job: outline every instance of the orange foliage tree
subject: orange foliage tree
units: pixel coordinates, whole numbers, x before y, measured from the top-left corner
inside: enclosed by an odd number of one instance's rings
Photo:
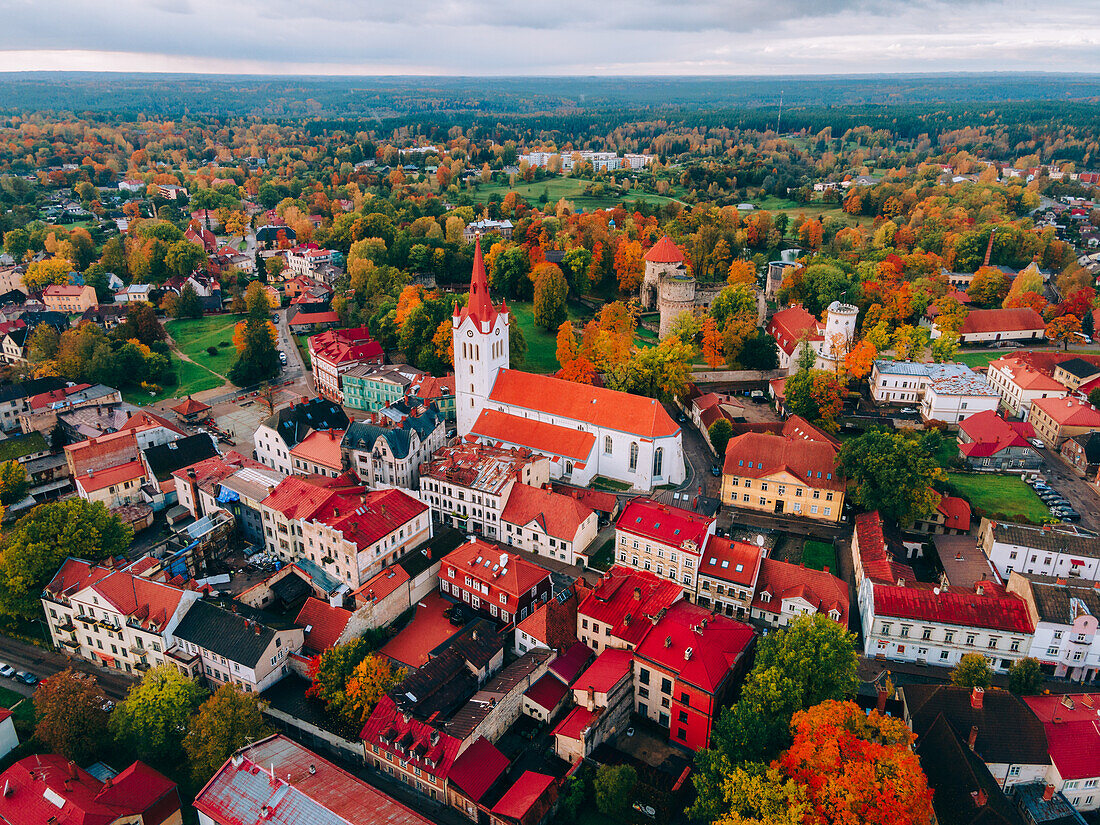
[[[1077,334],[1082,331],[1081,320],[1074,315],[1067,314],[1053,319],[1046,327],[1046,337],[1055,344],[1062,343],[1065,349],[1068,350],[1068,346],[1071,341],[1077,340]]]
[[[705,361],[712,370],[723,364],[724,359],[722,334],[715,320],[708,315],[703,322],[702,337],[702,350]]]
[[[745,285],[754,287],[756,283],[756,269],[754,264],[750,261],[738,259],[733,261],[730,265],[728,271],[727,283],[732,286]]]
[[[620,292],[625,293],[631,293],[637,291],[641,284],[643,273],[643,254],[641,244],[637,241],[622,240],[616,248],[614,258],[614,267]]]
[[[399,328],[403,325],[409,314],[414,309],[422,303],[422,289],[414,285],[408,285],[403,288],[399,296],[396,310],[395,323]]]
[[[845,357],[844,366],[849,375],[861,380],[870,373],[874,361],[877,355],[877,349],[871,341],[863,340],[852,348]]]

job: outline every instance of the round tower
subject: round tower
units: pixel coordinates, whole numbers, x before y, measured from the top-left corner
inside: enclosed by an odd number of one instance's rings
[[[644,311],[659,311],[659,302],[660,282],[663,277],[688,274],[684,254],[666,234],[644,256],[645,264],[640,296],[640,303]]]
[[[690,274],[678,274],[661,276],[658,285],[658,306],[660,317],[659,337],[663,339],[670,333],[674,322],[683,312],[694,312],[696,291],[696,281]]]
[[[827,307],[825,323],[823,354],[830,358],[834,356],[835,341],[843,341],[841,355],[846,354],[855,338],[858,310],[856,306],[835,301]]]

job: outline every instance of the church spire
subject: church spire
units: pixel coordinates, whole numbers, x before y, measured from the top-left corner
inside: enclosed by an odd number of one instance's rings
[[[497,313],[490,296],[480,243],[480,234],[475,240],[475,252],[468,304],[466,314],[480,324],[491,324]]]

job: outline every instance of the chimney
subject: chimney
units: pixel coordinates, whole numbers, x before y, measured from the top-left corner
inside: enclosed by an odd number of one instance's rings
[[[979,789],[970,793],[976,807],[983,808],[987,802],[987,795],[984,790]]]
[[[641,591],[640,587],[634,587],[634,601],[641,601]]]
[[[981,687],[975,687],[972,689],[971,700],[971,707],[977,710],[981,710],[983,707],[984,694],[985,690]]]
[[[594,711],[595,707],[594,688],[590,685],[588,688],[588,693],[586,706],[588,711],[590,712]]]
[[[1047,783],[1044,789],[1043,796],[1043,802],[1050,802],[1052,799],[1055,792],[1055,785],[1051,783]]]
[[[254,631],[257,636],[262,635],[262,632],[261,627],[258,623],[254,623]]]
[[[877,696],[876,709],[880,714],[884,713],[888,697],[888,690],[880,684],[877,689]]]
[[[77,767],[74,761],[68,761],[69,778],[74,781],[79,778],[78,776]]]
[[[971,727],[968,739],[968,746],[971,751],[974,751],[979,731],[978,726],[975,725]]]

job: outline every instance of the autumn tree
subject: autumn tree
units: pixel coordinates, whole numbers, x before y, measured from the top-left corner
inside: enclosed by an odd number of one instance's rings
[[[577,357],[579,353],[575,330],[571,322],[566,320],[559,325],[556,341],[556,358],[559,365],[563,367]]]
[[[82,764],[93,760],[102,745],[108,723],[108,713],[103,709],[104,697],[94,677],[69,668],[41,682],[35,691],[33,699],[36,719],[35,735],[50,751]]]
[[[857,505],[866,510],[879,510],[882,515],[906,525],[931,515],[941,498],[932,485],[946,483],[946,476],[924,443],[915,434],[872,430],[863,435],[844,442],[837,456],[837,470],[852,484],[850,498]]]
[[[727,276],[727,284],[732,287],[745,286],[751,288],[755,288],[756,284],[756,267],[750,260],[736,259],[729,265]]]
[[[982,305],[999,306],[1003,303],[1008,294],[1010,286],[1007,276],[1000,270],[991,266],[983,266],[976,271],[968,288],[967,293],[971,299]]]
[[[423,288],[416,285],[408,285],[403,288],[398,298],[395,320],[398,327],[403,326],[410,313],[423,302]]]
[[[877,351],[873,343],[865,339],[850,349],[845,357],[844,368],[847,373],[857,379],[862,379],[870,373],[877,355]]]
[[[533,314],[535,324],[543,329],[548,331],[559,326],[566,319],[566,300],[568,293],[568,285],[561,269],[554,264],[544,262],[536,267],[533,272],[534,284],[534,297]]]
[[[49,324],[38,324],[27,340],[28,360],[34,364],[40,364],[55,359],[60,345],[60,336],[55,327]]]
[[[183,676],[175,666],[166,663],[152,668],[146,672],[141,682],[130,689],[125,700],[118,705],[112,714],[109,727],[118,744],[136,757],[145,761],[170,762],[178,757],[192,715],[204,699],[206,692],[198,683]]]
[[[342,710],[345,718],[352,726],[360,726],[364,724],[377,703],[389,690],[402,682],[408,674],[408,669],[393,666],[387,657],[371,653],[356,665],[347,681],[345,689],[345,702]]]
[[[714,318],[708,315],[703,321],[702,336],[702,348],[703,356],[707,364],[711,369],[715,369],[723,363],[724,359],[722,334]]]
[[[29,264],[23,276],[24,285],[30,290],[39,291],[52,284],[67,284],[71,282],[70,274],[73,270],[72,264],[66,259],[55,257]]]
[[[620,293],[629,294],[636,292],[642,283],[644,258],[641,244],[637,241],[624,240],[620,241],[615,250],[614,261],[614,268]]]
[[[23,500],[26,496],[30,486],[30,481],[23,465],[14,459],[0,463],[0,503],[5,507]]]
[[[831,432],[836,432],[839,428],[839,417],[843,408],[843,400],[844,386],[833,373],[824,370],[810,369],[798,371],[787,380],[784,389],[786,407],[792,412],[799,415]]]
[[[1073,315],[1065,314],[1051,320],[1046,329],[1047,339],[1055,344],[1061,343],[1068,352],[1069,342],[1076,342],[1080,340],[1077,334],[1082,332],[1082,327],[1080,319]]]
[[[358,665],[374,652],[380,643],[381,633],[373,632],[366,636],[328,649],[310,662],[310,675],[311,683],[306,695],[321,700],[329,711],[341,716],[348,701],[347,686]]]
[[[970,653],[962,656],[957,665],[952,669],[950,676],[952,684],[969,688],[980,687],[987,690],[991,685],[993,673],[988,661],[981,653]]]
[[[132,529],[108,510],[102,502],[92,502],[77,497],[40,505],[18,520],[0,543],[0,611],[10,616],[33,619],[41,615],[41,593],[68,555],[97,561],[110,556],[122,556],[129,548],[133,534]]]
[[[281,368],[276,345],[277,338],[269,317],[270,309],[267,296],[259,282],[252,282],[245,294],[246,313],[237,360],[229,370],[228,378],[238,386],[247,386],[270,379],[277,375]]]
[[[945,363],[954,361],[960,345],[959,335],[953,332],[944,332],[931,342],[931,354],[934,362],[939,363]]]
[[[234,685],[227,683],[222,685],[201,705],[189,724],[189,729],[183,741],[183,747],[187,754],[194,782],[201,787],[235,751],[268,735],[270,730],[263,720],[256,694],[244,692]]]
[[[1032,657],[1024,657],[1013,662],[1009,669],[1008,675],[1009,679],[1009,690],[1016,695],[1035,695],[1041,693],[1043,689],[1043,676],[1039,661]]]
[[[565,364],[558,374],[559,378],[577,383],[592,385],[595,381],[597,374],[597,368],[587,356],[580,355]]]

